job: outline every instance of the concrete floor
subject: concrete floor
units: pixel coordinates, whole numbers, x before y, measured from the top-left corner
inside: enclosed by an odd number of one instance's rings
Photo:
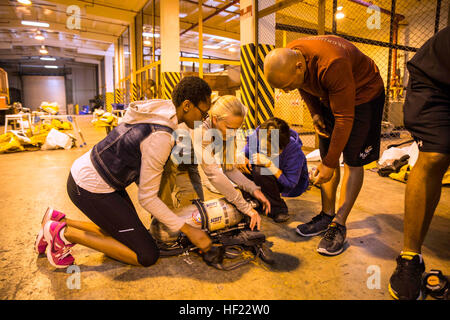
[[[71,202],[66,193],[66,179],[72,162],[105,136],[104,130],[95,128],[89,123],[90,117],[79,117],[88,146],[69,150],[26,152],[0,155],[0,218],[2,222],[2,231],[0,235],[0,299],[390,299],[387,287],[390,276],[396,265],[395,260],[402,246],[404,184],[367,172],[363,188],[348,221],[348,247],[341,255],[334,257],[325,257],[318,254],[316,248],[320,238],[301,238],[295,232],[295,226],[308,221],[320,211],[320,191],[314,188],[298,198],[287,200],[292,217],[287,224],[276,224],[267,218],[263,218],[262,230],[266,235],[279,262],[271,268],[259,261],[233,271],[225,272],[208,267],[195,253],[188,256],[193,264],[188,264],[183,256],[160,259],[155,266],[147,268],[128,266],[108,258],[101,253],[81,246],[74,246],[73,253],[80,270],[81,289],[69,289],[67,283],[72,275],[63,270],[55,270],[48,262],[45,256],[37,257],[32,248],[45,209],[49,205],[68,214],[71,218],[85,220],[84,216]],[[423,248],[427,272],[433,268],[442,270],[446,275],[450,274],[450,188],[443,188],[441,199]],[[380,270],[380,288],[368,289],[367,282],[374,270]],[[138,212],[145,225],[149,226],[149,215],[137,205]],[[137,188],[133,184],[128,190],[132,199],[137,203]]]

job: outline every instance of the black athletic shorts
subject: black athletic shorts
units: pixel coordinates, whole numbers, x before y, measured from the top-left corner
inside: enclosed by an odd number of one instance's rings
[[[420,152],[433,152],[445,154],[450,154],[450,92],[441,88],[425,77],[415,75],[410,73],[410,79],[408,84],[404,108],[404,120],[405,126],[409,131],[418,144]]]
[[[368,102],[355,106],[355,113],[353,125],[348,141],[343,151],[343,155],[344,163],[350,166],[357,167],[363,166],[379,159],[380,150],[381,126],[383,112],[385,99],[385,95],[384,90],[379,96]],[[333,131],[335,119],[330,108],[322,105],[323,117],[328,133]],[[319,136],[319,144],[320,154],[322,159],[326,157],[331,139]]]
[[[67,191],[70,198],[75,205],[95,224],[103,231],[136,253],[138,262],[143,266],[149,266],[155,263],[159,257],[159,250],[154,239],[152,237],[141,221],[130,198],[125,190],[116,191],[112,193],[92,193],[78,186],[70,173],[67,183]]]

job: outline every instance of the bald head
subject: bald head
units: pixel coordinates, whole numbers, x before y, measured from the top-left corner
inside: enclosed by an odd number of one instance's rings
[[[278,48],[273,50],[265,57],[264,64],[264,74],[270,85],[276,88],[283,88],[291,82],[299,83],[299,79],[293,79],[304,75],[304,58],[300,52],[298,51],[287,48]]]

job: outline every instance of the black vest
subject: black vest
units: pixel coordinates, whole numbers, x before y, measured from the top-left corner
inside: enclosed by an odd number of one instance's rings
[[[121,123],[114,129],[102,140],[93,147],[91,154],[91,160],[96,170],[108,185],[117,190],[125,189],[129,185],[134,182],[139,183],[139,179],[141,163],[141,154],[140,145],[142,141],[155,131],[164,131],[172,134],[173,129],[162,125],[145,123],[133,124],[129,124]]]

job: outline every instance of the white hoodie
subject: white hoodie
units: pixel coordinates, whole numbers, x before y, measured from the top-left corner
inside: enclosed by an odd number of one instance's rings
[[[139,182],[138,198],[141,205],[159,221],[168,227],[171,231],[176,232],[183,226],[185,220],[180,218],[168,208],[158,196],[163,169],[174,145],[174,139],[170,133],[163,131],[156,131],[143,140],[140,145],[141,155],[141,168]],[[124,123],[132,124],[143,123],[150,123],[163,125],[176,130],[178,122],[175,107],[170,100],[157,100],[137,101],[130,104],[123,119]],[[90,157],[85,155],[75,161],[71,171],[77,185],[90,192],[99,193],[98,190],[107,190],[114,191],[100,176],[95,170],[90,160]],[[96,184],[90,186],[90,181]]]

